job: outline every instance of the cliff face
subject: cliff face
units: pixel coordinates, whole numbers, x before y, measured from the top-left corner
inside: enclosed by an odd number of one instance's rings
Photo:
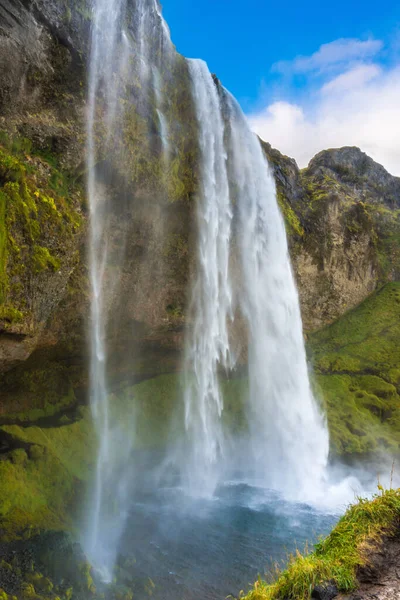
[[[279,201],[286,221],[294,269],[297,279],[305,329],[314,330],[333,321],[349,309],[357,305],[369,294],[385,282],[398,280],[400,276],[400,178],[394,177],[357,148],[345,148],[323,151],[312,160],[307,168],[300,171],[295,162],[264,143],[264,148],[276,177]]]
[[[76,403],[87,384],[87,349],[85,323],[89,320],[89,287],[87,273],[87,208],[85,198],[85,115],[87,47],[91,22],[89,3],[79,0],[72,3],[61,0],[0,0],[0,257],[0,368],[3,397],[0,418],[11,420],[33,408],[43,415]],[[112,174],[108,185],[116,200],[116,213],[109,225],[112,248],[123,238],[125,259],[120,278],[119,294],[108,296],[110,361],[114,379],[128,377],[133,368],[139,379],[178,369],[182,344],[187,287],[195,254],[194,199],[196,191],[196,131],[187,68],[178,54],[164,76],[168,99],[167,117],[171,124],[174,151],[167,174],[163,173],[160,137],[153,117],[147,118],[130,103],[121,125],[126,146],[133,151],[97,159],[107,163]],[[298,283],[305,328],[310,331],[331,322],[386,281],[400,278],[400,182],[356,148],[324,151],[313,159],[307,169],[300,171],[293,160],[264,144],[277,184],[279,202],[286,222],[294,268]],[[140,90],[135,81],[128,86],[123,100],[136,98]]]
[[[91,21],[90,2],[1,0],[0,5],[0,255],[0,367],[2,395],[0,419],[18,420],[20,415],[33,408],[43,415],[74,403],[87,382],[87,357],[86,324],[90,319],[89,287],[87,269],[87,206],[85,198],[85,175],[87,51]],[[137,99],[141,87],[136,80],[128,82],[121,100],[127,104],[121,128],[126,151],[118,150],[112,157],[99,154],[97,158],[111,175],[105,185],[115,202],[115,213],[109,224],[109,245],[117,253],[124,239],[124,263],[119,273],[109,268],[110,291],[107,301],[109,320],[107,331],[111,371],[116,378],[128,376],[132,370],[140,378],[177,368],[189,265],[192,205],[190,201],[195,180],[194,135],[182,136],[182,122],[194,122],[186,64],[177,54],[171,71],[165,75],[169,89],[168,120],[177,124],[171,130],[174,152],[168,173],[163,177],[160,139],[153,115],[144,115]],[[128,29],[133,26],[134,12],[126,15]],[[119,278],[118,293],[113,293],[112,280]],[[97,131],[99,148],[105,132]]]
[[[77,39],[83,38],[84,20],[77,14],[71,22],[71,30],[80,25],[80,34],[75,36],[75,41],[61,28],[62,14],[60,3],[11,2],[6,0],[0,3],[0,122],[0,252],[1,259],[0,280],[0,372],[4,372],[28,358],[40,341],[41,334],[66,292],[71,275],[79,261],[78,250],[85,226],[85,208],[83,190],[79,180],[79,170],[84,158],[84,71]]]

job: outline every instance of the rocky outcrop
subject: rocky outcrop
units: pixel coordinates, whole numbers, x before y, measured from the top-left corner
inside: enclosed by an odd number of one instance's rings
[[[400,208],[400,178],[391,176],[384,167],[378,164],[357,147],[344,147],[342,148],[322,151],[311,160],[308,169],[310,175],[324,174],[333,177],[338,183],[347,185],[352,189],[353,195],[363,202],[383,204],[391,208]]]
[[[85,209],[82,186],[79,181],[79,170],[84,154],[84,88],[85,72],[78,40],[84,40],[88,37],[83,34],[88,21],[78,12],[72,16],[67,30],[68,5],[58,2],[3,0],[0,4],[0,150],[0,254],[2,262],[0,273],[0,374],[25,361],[41,343],[41,334],[67,291],[69,281],[79,259],[78,252],[85,229]]]
[[[400,179],[392,176],[382,167],[357,148],[345,148],[323,151],[314,158],[306,169],[300,171],[294,161],[282,155],[267,144],[262,144],[273,170],[277,184],[278,197],[286,222],[290,242],[293,265],[298,285],[305,329],[314,330],[333,321],[349,309],[355,306],[384,282],[400,280]]]

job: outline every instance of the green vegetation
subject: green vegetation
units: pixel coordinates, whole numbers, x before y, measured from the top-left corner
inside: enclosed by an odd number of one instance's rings
[[[88,409],[71,410],[76,400],[65,368],[59,365],[51,370],[35,368],[26,373],[17,369],[8,373],[8,385],[12,390],[14,376],[18,379],[22,398],[13,400],[19,409],[13,414],[4,415],[0,435],[5,434],[13,450],[0,456],[0,475],[3,493],[0,499],[0,527],[3,537],[21,535],[30,527],[68,527],[74,504],[74,499],[81,482],[86,481],[95,455],[96,442]],[[332,455],[354,458],[374,455],[399,453],[400,425],[400,351],[398,343],[400,336],[400,283],[390,283],[332,325],[309,336],[308,351],[314,366],[316,390],[325,401],[330,432]],[[177,409],[182,399],[182,381],[180,374],[168,374],[144,381],[112,395],[110,419],[125,424],[136,448],[163,446],[171,434],[170,423],[174,426],[173,435],[180,435],[183,425],[175,416],[183,413]],[[247,392],[248,380],[244,378],[221,380],[225,404],[224,418],[232,432],[240,433],[246,426],[243,402]],[[41,418],[47,418],[46,427],[42,426]]]
[[[132,600],[134,596],[133,586],[137,595],[137,581],[133,575],[135,562],[131,559],[125,559],[121,558],[115,567],[113,583],[105,584],[101,581],[91,565],[87,561],[82,552],[67,534],[49,532],[30,540],[31,555],[28,561],[23,548],[11,547],[3,553],[0,562],[0,600],[78,600],[91,598],[95,600]],[[140,584],[146,596],[151,596],[155,583],[148,579]]]
[[[0,439],[5,435],[8,443],[15,448],[0,456],[0,479],[2,492],[0,496],[0,542],[18,538],[27,539],[42,529],[46,530],[71,528],[72,522],[71,517],[75,509],[76,494],[79,490],[79,483],[88,479],[95,454],[95,439],[87,408],[78,422],[66,422],[63,426],[42,428],[36,427],[4,426],[0,428]]]
[[[0,409],[0,424],[17,423],[21,424],[32,423],[40,419],[52,417],[76,404],[76,399],[68,367],[56,362],[47,361],[40,365],[29,365],[30,369],[23,364],[2,375],[0,382],[3,398],[3,410]]]
[[[376,234],[376,247],[378,255],[378,260],[380,268],[380,280],[383,282],[389,279],[399,279],[400,275],[400,209],[390,209],[384,205],[376,204],[370,204],[366,206],[371,216]]]
[[[284,218],[287,234],[289,236],[295,236],[304,237],[304,229],[301,223],[299,218],[294,211],[287,200],[283,193],[277,191],[277,198],[280,209]]]
[[[368,563],[368,553],[380,546],[384,536],[396,533],[400,515],[400,490],[389,490],[377,495],[371,500],[362,499],[349,509],[326,539],[317,544],[313,553],[303,555],[299,553],[292,557],[286,570],[280,573],[272,583],[258,581],[252,591],[246,595],[242,594],[243,600],[310,600],[313,589],[319,584],[333,582],[341,592],[349,592],[357,588],[357,568]]]
[[[362,455],[399,453],[400,423],[400,283],[390,283],[331,325],[311,335],[308,342],[308,351],[314,367],[317,393],[325,399],[331,439],[331,451],[337,455],[350,455],[354,458]]]
[[[28,401],[26,411],[6,416],[11,423],[12,418],[25,425],[4,425],[0,427],[0,440],[4,437],[11,448],[9,452],[0,455],[0,541],[29,538],[39,530],[70,529],[82,484],[90,478],[97,444],[89,408],[80,408],[44,426],[28,425],[39,418],[50,417],[57,412],[70,406],[68,398],[61,397],[57,403],[54,389],[63,384],[62,373],[47,373],[48,386],[45,382],[46,372],[35,371],[29,375],[24,387],[34,395],[43,388],[45,395],[49,394],[49,404],[41,409],[30,410]],[[179,375],[170,375],[155,378],[130,387],[112,398],[110,418],[125,427],[136,447],[164,444],[169,433],[169,422],[179,395]]]
[[[36,274],[47,269],[52,269],[56,272],[60,267],[60,261],[56,258],[51,255],[49,249],[44,247],[38,246],[34,246],[33,251],[33,272]]]
[[[92,425],[90,410],[82,407],[46,422],[45,426],[35,426],[34,421],[44,417],[50,418],[63,409],[62,399],[41,409],[30,410],[28,401],[26,411],[7,416],[7,421],[21,423],[0,426],[0,441],[4,436],[11,449],[8,453],[0,454],[0,477],[2,493],[0,497],[0,541],[29,537],[39,529],[67,529],[72,527],[72,517],[82,483],[88,481],[96,454],[96,438]],[[184,424],[176,417],[183,412],[176,410],[183,398],[182,381],[180,374],[172,374],[157,377],[132,386],[117,394],[112,394],[110,421],[126,428],[127,438],[131,437],[134,448],[160,447],[165,444],[171,434],[171,422],[174,428],[171,435],[180,436]],[[222,385],[226,408],[226,419],[233,432],[241,430],[245,426],[241,400],[247,389],[247,379],[234,380],[223,380]],[[49,386],[44,385],[45,372],[36,371],[27,381],[25,389],[31,389],[34,395],[43,385],[45,393],[51,393],[53,387],[58,385],[58,373],[48,374]],[[69,408],[69,403],[65,400],[64,409]]]
[[[34,155],[29,141],[22,138],[8,138],[3,132],[0,138],[0,318],[4,330],[29,319],[32,305],[25,291],[32,288],[32,274],[37,276],[43,273],[58,271],[68,254],[72,239],[82,225],[80,192],[57,167],[54,158]]]

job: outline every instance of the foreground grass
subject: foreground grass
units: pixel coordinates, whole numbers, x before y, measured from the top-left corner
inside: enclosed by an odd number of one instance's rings
[[[313,589],[319,584],[333,581],[341,592],[349,592],[357,588],[357,568],[368,563],[368,552],[379,545],[384,535],[393,535],[398,527],[400,516],[400,489],[384,491],[370,500],[360,499],[357,504],[351,506],[328,537],[316,545],[314,552],[308,555],[297,554],[291,558],[287,569],[279,574],[275,581],[269,584],[261,581],[257,582],[252,590],[245,596],[240,596],[245,600],[310,600]]]

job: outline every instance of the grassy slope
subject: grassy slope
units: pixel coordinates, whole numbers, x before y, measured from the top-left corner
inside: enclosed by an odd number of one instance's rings
[[[304,556],[299,553],[292,558],[287,569],[281,573],[273,583],[257,582],[253,590],[244,597],[245,600],[309,600],[312,591],[318,584],[333,581],[341,592],[346,592],[353,590],[357,587],[356,572],[358,567],[366,564],[368,560],[368,550],[379,545],[384,535],[394,533],[398,524],[400,516],[400,490],[391,490],[383,492],[370,501],[362,499],[348,510],[328,537],[316,545],[314,552]]]
[[[3,426],[0,430],[6,433],[16,447],[10,452],[0,455],[0,479],[1,483],[0,506],[0,541],[20,537],[27,538],[37,529],[63,529],[71,527],[71,515],[74,509],[74,501],[80,482],[87,479],[94,457],[95,440],[87,410],[83,419],[73,423],[66,423],[62,426],[44,428],[33,426],[25,428],[17,426]]]
[[[332,452],[337,455],[363,456],[373,453],[399,454],[400,435],[400,283],[390,283],[333,324],[311,335],[308,342],[308,351],[314,367],[317,391],[325,400],[331,437]]]
[[[96,439],[91,420],[90,410],[79,408],[72,420],[66,416],[55,421],[51,426],[31,425],[4,425],[0,427],[0,440],[2,432],[9,439],[14,450],[0,455],[0,541],[20,537],[30,536],[35,529],[62,529],[71,528],[75,505],[83,500],[77,497],[82,486],[91,476],[96,453]],[[143,448],[165,442],[169,431],[169,417],[173,410],[179,383],[177,375],[165,375],[133,386],[120,395],[111,395],[111,424],[115,421],[119,426],[126,427],[128,435],[132,435],[135,446]],[[23,423],[23,415],[17,415]]]

